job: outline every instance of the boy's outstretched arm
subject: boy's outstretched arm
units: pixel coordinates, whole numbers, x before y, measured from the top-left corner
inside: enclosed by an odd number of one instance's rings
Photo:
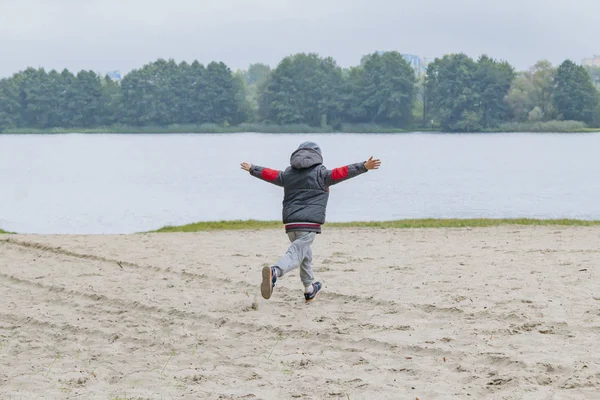
[[[369,170],[378,169],[382,162],[378,159],[374,159],[371,156],[366,162],[360,163],[351,164],[343,167],[336,168],[332,170],[326,170],[325,183],[328,187],[329,186],[336,184],[364,173]]]
[[[276,185],[279,186],[283,186],[283,172],[263,167],[257,166],[244,162],[240,164],[242,169],[249,172],[253,176]]]

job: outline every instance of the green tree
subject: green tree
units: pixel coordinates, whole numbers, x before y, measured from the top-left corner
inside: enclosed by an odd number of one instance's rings
[[[361,77],[363,70],[362,65],[357,67],[352,67],[343,71],[344,85],[341,92],[341,101],[344,107],[344,112],[343,119],[349,122],[361,122],[368,121],[367,111],[365,107],[363,107],[361,97],[358,95],[362,89]]]
[[[426,115],[430,118],[438,120],[443,130],[450,131],[474,131],[495,128],[509,116],[510,110],[504,100],[514,78],[514,69],[507,63],[494,60],[484,55],[476,62],[464,54],[451,54],[439,59],[428,65],[427,74],[425,80],[425,101]]]
[[[153,83],[150,79],[150,67],[147,65],[139,69],[134,69],[123,78],[121,82],[122,111],[121,122],[128,125],[150,125],[152,116],[153,99],[156,95],[154,92]]]
[[[74,89],[74,107],[75,111],[72,120],[71,125],[77,127],[84,127],[88,128],[102,125],[105,112],[103,100],[104,100],[101,81],[97,74],[92,71],[81,71],[77,74]]]
[[[188,100],[184,103],[182,112],[183,120],[187,123],[200,124],[209,121],[209,117],[206,111],[205,105],[205,101],[207,82],[207,74],[205,66],[197,61],[194,60],[185,74],[187,87],[186,90]]]
[[[510,108],[504,100],[509,90],[515,74],[512,66],[506,62],[500,62],[492,59],[485,55],[478,60],[476,71],[473,77],[473,85],[476,89],[478,93],[478,101],[479,113],[481,116],[481,125],[485,128],[495,128],[502,122],[507,120],[510,114]]]
[[[555,118],[555,111],[552,98],[554,89],[554,82],[556,74],[556,70],[549,61],[543,60],[536,63],[530,70],[530,75],[533,87],[532,98],[535,105],[539,107],[543,115],[547,119]]]
[[[238,105],[240,115],[238,119],[243,122],[255,121],[256,119],[258,107],[257,90],[256,84],[249,86],[247,83],[247,79],[246,74],[242,71],[238,71],[233,74],[234,82],[234,88],[236,95],[236,102]]]
[[[270,76],[265,88],[259,99],[260,115],[263,120],[283,124],[291,124],[306,123],[312,126],[319,126],[327,124],[335,124],[341,122],[343,108],[341,92],[343,85],[342,71],[332,58],[322,58],[315,54],[306,54],[303,53],[284,58]]]
[[[530,119],[530,113],[537,107],[541,113],[541,116],[536,110],[535,117],[545,121],[556,117],[556,112],[553,103],[554,80],[556,74],[556,70],[549,61],[543,60],[538,62],[528,70],[517,74],[506,98],[506,102],[510,107],[512,111],[512,119],[518,121],[526,121]]]
[[[374,53],[363,59],[362,66],[352,72],[357,75],[350,77],[355,105],[350,113],[355,115],[355,119],[360,122],[371,122],[390,126],[405,127],[411,123],[413,103],[415,96],[415,88],[416,78],[413,70],[400,53],[396,52],[388,52],[381,54]]]
[[[269,66],[265,64],[260,63],[256,63],[250,65],[247,72],[245,73],[246,83],[248,86],[257,85],[259,86],[265,82],[268,78],[271,72],[271,70]]]
[[[589,124],[593,122],[595,111],[598,104],[598,94],[592,83],[590,76],[583,66],[577,65],[569,60],[565,60],[558,68],[555,81],[556,81],[554,92],[554,103],[557,110],[561,115],[563,120],[575,120],[584,122]]]
[[[206,75],[207,81],[205,103],[207,110],[209,122],[224,124],[237,124],[244,121],[245,117],[245,96],[243,92],[244,87],[239,80],[234,77],[230,69],[223,63],[212,62],[207,66]]]
[[[48,86],[49,82],[47,75],[44,69],[28,68],[21,73],[17,74],[16,78],[19,85],[19,97],[21,113],[22,126],[37,128],[47,128],[49,125],[49,117],[52,104],[51,94]]]
[[[592,123],[593,127],[600,128],[600,92],[598,92],[597,97],[598,98],[597,105],[594,111],[594,115]]]
[[[14,76],[11,78],[0,80],[0,131],[1,131],[7,128],[13,128],[21,126],[22,124],[20,117],[22,113],[19,97],[20,90],[18,85]]]
[[[65,122],[63,116],[63,106],[61,103],[61,97],[63,92],[67,89],[62,76],[55,70],[51,70],[48,74],[46,88],[50,103],[48,114],[46,127],[59,127],[64,126]]]
[[[104,106],[103,123],[108,126],[116,124],[121,122],[121,109],[122,111],[121,103],[121,88],[119,82],[112,80],[107,74],[101,82],[102,86],[102,102]]]
[[[479,98],[478,87],[474,85],[474,77],[477,72],[477,64],[470,58],[464,54],[453,54],[438,58],[428,65],[425,87],[428,115],[433,119],[438,120],[443,130],[448,131],[472,131],[481,129],[481,123],[482,117],[479,105]]]
[[[243,80],[243,89],[246,95],[246,103],[248,119],[255,120],[258,114],[259,104],[259,98],[262,92],[264,91],[270,75],[271,71],[270,67],[261,63],[256,63],[250,65],[247,71],[240,71],[239,77]]]
[[[512,119],[516,121],[526,121],[530,112],[536,107],[540,108],[536,104],[532,94],[534,91],[533,83],[529,76],[528,72],[519,72],[513,82],[505,100],[511,109],[512,113]]]
[[[79,111],[77,108],[78,106],[76,99],[77,95],[75,87],[77,77],[65,68],[60,74],[60,89],[58,93],[59,114],[57,126],[68,128],[74,126],[74,122]]]

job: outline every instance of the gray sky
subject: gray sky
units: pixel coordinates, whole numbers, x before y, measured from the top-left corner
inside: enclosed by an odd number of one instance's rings
[[[451,52],[464,52],[475,58],[483,53],[508,61],[519,69],[525,69],[544,57],[556,65],[568,57],[576,62],[600,52],[600,24],[596,21],[600,11],[600,0],[273,0],[0,0],[0,78],[30,66],[72,70],[91,69],[102,73],[115,69],[125,72],[159,58],[202,62],[223,61],[233,69],[246,68],[250,63],[262,61],[274,67],[284,56],[298,52],[313,52],[332,57],[342,66],[357,65],[362,55],[378,50],[393,50],[433,58]]]

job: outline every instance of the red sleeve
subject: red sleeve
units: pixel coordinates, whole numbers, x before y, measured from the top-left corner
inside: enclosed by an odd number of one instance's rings
[[[363,163],[357,163],[351,164],[331,170],[327,170],[325,167],[324,182],[325,186],[337,184],[346,180],[357,176],[368,171]]]
[[[343,166],[345,167],[341,167],[333,169],[331,175],[332,180],[335,181],[339,180],[344,179],[349,176],[348,175],[349,171],[348,166]]]
[[[267,168],[264,168],[261,173],[261,176],[264,180],[268,181],[272,181],[276,180],[279,174],[279,171]]]

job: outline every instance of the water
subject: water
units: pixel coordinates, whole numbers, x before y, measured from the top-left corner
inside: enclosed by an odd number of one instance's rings
[[[600,134],[501,134],[479,135],[413,134],[399,135],[287,135],[231,134],[227,135],[0,135],[0,228],[21,233],[131,233],[199,221],[229,219],[277,220],[281,218],[282,189],[251,177],[238,167],[241,160],[281,170],[288,165],[290,153],[304,140],[315,140],[323,149],[325,164],[330,168],[364,160],[373,155],[382,158],[383,168],[332,187],[328,211],[328,221],[358,221],[432,217],[437,218],[518,217],[600,219]]]

